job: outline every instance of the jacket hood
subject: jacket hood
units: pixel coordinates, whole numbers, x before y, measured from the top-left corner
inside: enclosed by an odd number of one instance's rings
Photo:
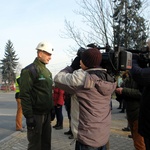
[[[101,69],[90,69],[86,71],[89,73],[87,73],[85,81],[84,88],[88,89],[92,88],[96,88],[99,93],[105,96],[107,96],[113,93],[116,88],[116,84],[117,85],[115,80],[108,74],[106,73],[107,72]]]

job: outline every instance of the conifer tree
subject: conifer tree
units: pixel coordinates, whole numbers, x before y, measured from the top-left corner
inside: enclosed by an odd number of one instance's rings
[[[15,70],[18,63],[19,62],[17,62],[19,58],[16,57],[18,56],[14,53],[16,53],[14,49],[13,44],[9,39],[8,42],[6,44],[5,50],[4,57],[1,61],[1,65],[0,69],[1,67],[2,77],[2,82],[9,87],[11,85],[15,82]]]
[[[131,48],[140,50],[141,49],[142,49],[145,44],[147,37],[147,31],[146,20],[141,16],[140,12],[141,12],[140,10],[142,6],[142,4],[141,0],[115,0],[114,2],[115,4],[113,17],[114,21],[114,27],[113,25],[114,31],[114,45],[122,46],[126,48]]]

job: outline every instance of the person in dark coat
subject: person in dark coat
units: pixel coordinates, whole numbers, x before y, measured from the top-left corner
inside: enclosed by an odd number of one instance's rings
[[[138,121],[140,105],[141,99],[141,95],[142,95],[139,88],[138,84],[133,80],[129,71],[124,72],[128,75],[124,81],[124,87],[116,88],[116,93],[117,93],[123,96],[126,103],[126,107],[127,119],[130,127],[133,140],[135,149],[138,150],[146,150],[144,140],[142,136],[138,133]]]
[[[28,146],[27,150],[51,150],[51,112],[53,107],[52,90],[52,85],[53,83],[52,78],[52,74],[48,68],[46,66],[49,62],[51,59],[53,51],[53,48],[49,42],[44,41],[39,43],[36,48],[37,52],[37,56],[34,61],[34,62],[27,66],[21,70],[20,83],[19,88],[20,86],[20,96],[23,113],[24,117],[26,118],[27,132]]]
[[[150,150],[150,67],[145,67],[141,68],[138,62],[139,58],[139,56],[135,54],[134,53],[133,57],[131,73],[133,77],[133,78],[136,82],[142,86],[143,86],[142,95],[142,100],[140,109],[139,118],[139,133],[144,137],[144,141],[146,146],[146,150]],[[148,44],[149,50],[150,48],[150,40],[149,38]]]

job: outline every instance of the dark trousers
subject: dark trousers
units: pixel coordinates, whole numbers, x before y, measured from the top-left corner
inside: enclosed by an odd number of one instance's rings
[[[86,145],[83,144],[77,141],[76,140],[75,150],[106,150],[106,146],[99,147],[97,148]]]
[[[150,150],[150,139],[149,138],[145,138],[144,136],[145,147],[146,145],[146,150]]]
[[[36,127],[33,129],[32,130],[30,129],[27,130],[27,138],[29,142],[28,146],[28,150],[51,150],[51,118],[50,114],[46,114],[48,115],[34,115],[34,116],[36,123]]]
[[[55,111],[57,123],[55,123],[59,126],[63,126],[63,117],[62,110],[62,106],[57,107],[56,105],[55,107]]]

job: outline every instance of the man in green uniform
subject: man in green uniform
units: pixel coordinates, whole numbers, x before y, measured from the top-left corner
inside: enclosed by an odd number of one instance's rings
[[[23,69],[22,69],[21,73],[20,86],[20,97],[22,106],[23,114],[24,115],[26,119],[27,129],[27,138],[29,142],[28,146],[28,150],[51,150],[51,110],[53,106],[52,93],[52,76],[51,72],[47,69],[45,65],[48,64],[50,59],[53,52],[53,49],[50,43],[44,42],[40,42],[36,48],[37,52],[37,56],[32,64],[29,65]]]

